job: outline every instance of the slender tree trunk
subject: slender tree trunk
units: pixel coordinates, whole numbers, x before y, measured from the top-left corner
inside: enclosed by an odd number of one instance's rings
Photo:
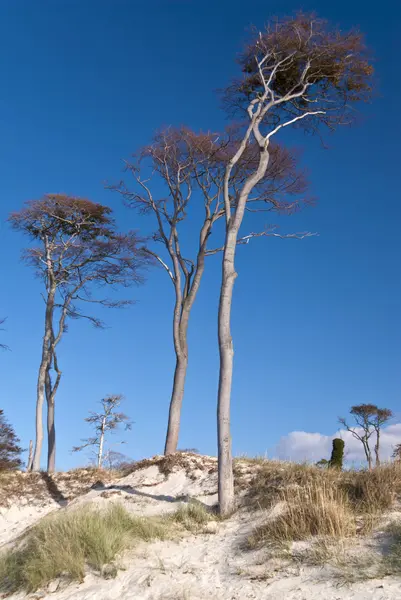
[[[48,369],[46,375],[46,380],[45,385],[47,405],[47,422],[48,444],[48,449],[47,472],[55,472],[56,443],[55,420],[55,400],[52,393],[52,390],[50,374],[50,369]]]
[[[179,436],[182,406],[188,362],[188,354],[187,335],[189,315],[189,311],[183,311],[181,314],[178,328],[174,327],[174,343],[176,354],[176,362],[172,394],[170,402],[167,433],[165,447],[165,455],[171,454],[177,451]]]
[[[376,467],[380,466],[380,430],[379,426],[376,430],[377,439],[376,442],[374,450],[375,451],[376,463]]]
[[[28,472],[32,470],[33,456],[33,444],[32,440],[30,440],[29,445],[29,449],[27,466],[27,470]]]
[[[45,333],[43,339],[41,363],[39,369],[37,385],[36,416],[36,434],[35,447],[32,466],[32,471],[39,471],[43,441],[43,408],[45,392],[46,374],[49,368],[51,362],[50,343],[53,329],[52,326],[54,306],[55,288],[49,291],[46,305],[45,320]]]
[[[234,284],[237,274],[235,270],[235,257],[238,235],[249,195],[255,186],[265,175],[269,161],[268,146],[261,146],[258,169],[247,178],[240,193],[234,215],[227,214],[230,209],[229,200],[225,199],[227,226],[222,268],[222,283],[220,295],[218,318],[218,334],[220,361],[217,415],[218,427],[218,485],[219,507],[221,515],[228,515],[234,509],[234,487],[230,425],[230,410],[234,352],[231,331],[231,309]]]
[[[56,293],[56,287],[50,289],[47,299],[45,318],[45,333],[43,337],[42,356],[39,368],[38,381],[36,391],[36,432],[35,447],[32,464],[32,471],[40,471],[40,461],[42,453],[43,437],[43,407],[45,395],[46,373],[50,367],[51,359],[50,345],[53,329],[54,298]]]
[[[223,273],[218,316],[218,332],[220,363],[217,416],[218,432],[218,491],[220,514],[226,515],[233,511],[234,505],[234,487],[232,465],[232,455],[230,425],[230,408],[234,352],[230,326],[231,310],[233,288],[236,276],[234,261],[236,242],[236,233],[229,230],[226,239],[222,269]]]
[[[368,465],[368,469],[371,470],[372,468],[372,460],[371,451],[369,445],[369,443],[367,439],[362,439],[362,441],[365,453],[366,458]]]
[[[106,417],[103,418],[103,419],[100,436],[99,445],[98,455],[97,468],[101,469],[102,465],[103,453],[104,442],[105,430]]]

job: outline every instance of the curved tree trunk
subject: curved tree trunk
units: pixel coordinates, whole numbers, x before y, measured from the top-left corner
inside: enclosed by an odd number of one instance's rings
[[[187,357],[183,356],[177,356],[174,376],[174,380],[169,412],[167,433],[165,447],[165,454],[167,455],[176,452],[178,445],[182,405],[188,361]]]
[[[218,484],[219,510],[222,515],[228,515],[234,508],[234,490],[230,425],[230,409],[234,351],[231,333],[231,309],[234,284],[237,274],[235,270],[235,255],[239,231],[243,218],[249,194],[266,173],[269,160],[269,154],[267,144],[260,147],[259,165],[256,171],[247,178],[240,193],[234,215],[231,218],[230,205],[226,196],[225,204],[226,208],[227,226],[222,268],[222,281],[218,317],[218,334],[220,361],[217,415],[218,425]],[[230,166],[227,171],[227,179],[230,172]]]
[[[177,451],[179,437],[182,403],[183,399],[188,362],[188,354],[187,335],[189,315],[189,311],[185,310],[180,314],[178,328],[174,326],[174,343],[176,354],[176,362],[172,392],[169,411],[168,424],[165,447],[165,455],[171,454]]]

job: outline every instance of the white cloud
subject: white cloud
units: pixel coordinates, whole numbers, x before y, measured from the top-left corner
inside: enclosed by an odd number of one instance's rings
[[[354,438],[350,432],[344,430],[340,430],[330,436],[317,433],[311,433],[303,431],[294,431],[281,438],[276,448],[276,456],[281,459],[286,460],[315,462],[323,458],[330,458],[332,446],[332,439],[336,437],[341,437],[345,443],[345,459],[348,464],[359,464],[365,462],[365,457],[362,445],[360,441]],[[395,445],[401,442],[401,423],[397,423],[383,428],[381,436],[381,448],[380,455],[382,460],[388,460],[391,456]],[[372,453],[376,439],[374,435],[371,438],[371,443]]]

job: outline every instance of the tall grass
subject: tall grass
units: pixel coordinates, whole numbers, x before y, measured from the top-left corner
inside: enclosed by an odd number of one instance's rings
[[[369,471],[361,470],[339,471],[335,469],[321,469],[312,465],[271,461],[266,461],[261,464],[252,481],[247,485],[246,500],[250,507],[259,508],[269,508],[281,498],[282,491],[289,487],[299,487],[305,489],[309,486],[325,486],[344,493],[348,501],[357,513],[379,513],[389,509],[393,505],[394,501],[401,493],[401,466],[395,463],[387,464]]]
[[[172,520],[184,527],[187,531],[196,532],[203,528],[206,524],[206,523],[215,518],[214,515],[205,508],[205,506],[197,502],[190,502],[189,504],[183,505],[172,515]]]
[[[324,536],[328,538],[343,538],[355,535],[356,531],[356,520],[344,493],[337,489],[326,485],[322,486],[314,482],[303,488],[294,488],[283,490],[280,495],[280,499],[283,505],[282,512],[274,518],[269,518],[262,524],[255,528],[254,532],[249,541],[250,547],[257,547],[262,545],[304,540],[314,536]]]
[[[165,539],[171,526],[167,520],[148,519],[131,516],[122,506],[115,504],[103,511],[86,507],[49,516],[31,529],[17,548],[7,552],[0,557],[0,591],[13,592],[22,588],[29,592],[34,591],[61,575],[69,579],[83,581],[86,566],[100,571],[103,566],[111,562],[136,540],[148,541],[156,538]]]

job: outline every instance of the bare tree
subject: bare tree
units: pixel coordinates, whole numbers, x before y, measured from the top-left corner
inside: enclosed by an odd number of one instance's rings
[[[323,124],[332,129],[337,125],[352,121],[351,104],[369,98],[372,68],[368,61],[362,37],[358,32],[345,33],[330,29],[326,22],[309,15],[299,14],[294,18],[273,21],[264,31],[257,32],[239,60],[244,76],[228,87],[225,97],[227,107],[245,116],[243,134],[235,152],[227,163],[224,194],[226,225],[218,322],[220,365],[218,404],[219,501],[221,513],[226,514],[232,510],[234,501],[230,423],[230,406],[233,365],[233,347],[230,322],[233,288],[236,277],[235,258],[239,232],[249,200],[255,188],[264,176],[269,165],[271,143],[274,136],[290,125],[300,126],[313,131]],[[250,144],[255,144],[259,151],[258,164],[245,178],[235,191],[236,201],[231,201],[231,185],[233,171]]]
[[[362,404],[360,405],[356,405],[351,407],[350,413],[353,417],[356,423],[356,426],[350,426],[344,417],[339,418],[339,423],[345,427],[347,431],[351,433],[355,439],[359,440],[362,444],[368,465],[369,471],[372,467],[372,454],[370,444],[370,438],[375,432],[375,428],[372,424],[372,421],[376,418],[377,412],[377,406],[372,404]]]
[[[73,448],[74,453],[80,451],[91,446],[95,449],[96,459],[96,464],[98,469],[102,468],[106,436],[108,432],[115,432],[122,423],[125,430],[131,429],[132,424],[127,416],[121,412],[117,412],[123,398],[122,395],[110,395],[100,401],[102,408],[101,412],[90,412],[90,416],[84,420],[94,426],[95,435],[82,441],[82,445]],[[110,456],[107,452],[105,456]]]
[[[196,133],[184,127],[179,129],[168,128],[157,134],[152,144],[142,149],[132,161],[126,163],[126,168],[133,176],[135,186],[132,190],[123,182],[109,188],[120,193],[128,205],[141,213],[152,214],[157,227],[152,239],[159,247],[147,250],[161,264],[173,285],[175,300],[173,312],[173,340],[176,359],[165,447],[165,454],[177,452],[181,412],[188,361],[187,334],[190,314],[200,286],[204,271],[206,257],[223,251],[223,241],[215,247],[210,247],[210,239],[215,223],[225,215],[223,198],[225,169],[227,162],[235,151],[238,137],[236,131],[228,131],[222,134],[212,133]],[[271,161],[249,205],[249,211],[289,212],[299,206],[307,185],[304,173],[298,169],[295,153],[274,144],[271,150]],[[257,165],[259,150],[256,145],[249,145],[233,171],[231,181],[233,194],[230,201],[235,202],[235,188],[241,185],[244,178]],[[182,238],[182,229],[192,209],[195,214],[198,237],[197,249],[191,254],[183,249]],[[305,237],[306,233],[282,235],[270,227],[260,232],[246,234],[237,240],[238,244],[247,244],[253,237]],[[154,193],[153,188],[166,190],[166,196]],[[203,203],[203,217],[196,210],[198,204]]]
[[[93,297],[93,291],[105,288],[125,287],[142,281],[141,269],[149,263],[149,256],[143,247],[143,241],[133,232],[124,235],[117,232],[110,208],[84,199],[56,194],[48,194],[39,200],[28,202],[21,211],[11,214],[9,220],[14,228],[27,234],[37,245],[26,250],[24,256],[44,284],[45,318],[41,360],[38,374],[36,408],[36,438],[32,469],[39,471],[43,438],[42,414],[45,395],[47,402],[48,457],[47,468],[49,472],[55,470],[55,399],[61,377],[56,350],[65,332],[68,319],[86,318],[96,327],[102,327],[102,322],[94,316],[83,313],[80,306],[84,303],[97,304],[108,307],[122,307],[131,303],[126,300],[114,301],[106,297]],[[52,369],[56,375],[53,382],[51,375]]]
[[[401,443],[398,444],[397,443],[393,450],[392,457],[397,461],[401,461]]]
[[[128,465],[133,463],[132,459],[120,452],[113,450],[110,447],[104,454],[103,464],[105,464],[107,469],[111,470],[115,470],[124,469]]]

